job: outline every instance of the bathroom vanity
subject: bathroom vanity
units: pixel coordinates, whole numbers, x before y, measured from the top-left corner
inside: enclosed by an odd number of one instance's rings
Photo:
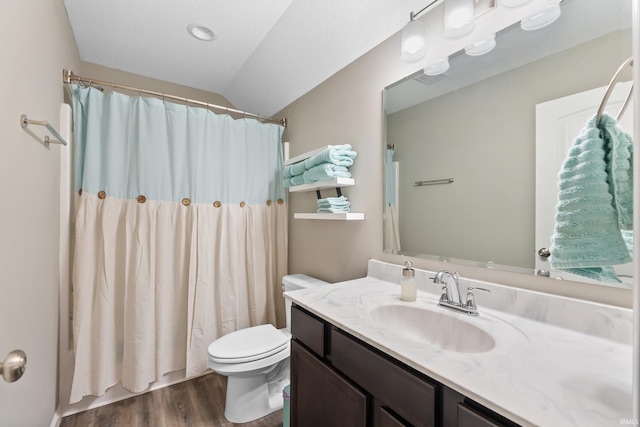
[[[433,272],[416,270],[419,291],[417,302],[400,302],[400,287],[396,283],[403,267],[371,260],[366,278],[285,294],[292,301],[291,414],[292,426],[455,426],[470,427],[499,426],[616,426],[631,418],[631,344],[632,314],[630,310],[559,297],[482,282],[460,279],[460,289],[463,293],[468,286],[488,288],[492,293],[476,295],[480,316],[472,317],[437,306],[440,287],[432,283]]]

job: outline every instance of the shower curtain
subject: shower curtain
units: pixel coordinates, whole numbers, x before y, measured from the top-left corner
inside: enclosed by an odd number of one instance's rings
[[[74,403],[87,395],[100,395],[117,383],[134,392],[141,392],[168,372],[185,369],[187,377],[200,374],[207,369],[207,346],[216,338],[238,329],[276,321],[274,299],[287,268],[287,209],[282,172],[281,126],[248,119],[235,120],[227,115],[216,115],[210,111],[148,98],[73,86],[76,208],[73,278],[73,329],[75,365],[70,402]]]
[[[399,224],[397,204],[398,166],[398,162],[393,162],[393,156],[395,152],[393,148],[387,148],[386,152],[385,171],[385,202],[384,225],[384,252],[395,254],[401,250],[399,231]]]

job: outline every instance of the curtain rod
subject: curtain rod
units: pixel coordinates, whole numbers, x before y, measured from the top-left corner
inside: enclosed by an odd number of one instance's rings
[[[88,78],[75,75],[72,70],[63,69],[63,81],[66,85],[75,82],[79,82],[88,83],[90,86],[94,84],[109,86],[113,89],[117,88],[154,96],[178,101],[188,104],[203,106],[207,108],[223,110],[227,113],[236,113],[248,117],[254,118],[263,121],[278,124],[287,127],[287,118],[276,119],[227,107],[187,98],[139,88],[118,84],[111,82]]]

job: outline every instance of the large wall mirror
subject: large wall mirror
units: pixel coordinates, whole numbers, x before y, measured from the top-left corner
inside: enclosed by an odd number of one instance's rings
[[[538,254],[540,249],[549,247],[553,228],[557,195],[557,175],[569,147],[589,117],[594,116],[613,75],[632,52],[631,1],[563,0],[561,17],[550,26],[534,31],[523,31],[518,23],[497,32],[495,50],[481,56],[469,56],[462,51],[451,54],[449,71],[431,77],[420,71],[384,89],[384,109],[387,158],[385,165],[385,252],[401,254],[590,283],[601,283],[584,277],[551,270],[548,259]],[[614,117],[630,90],[632,72],[626,72],[607,106]],[[621,282],[609,286],[631,287],[631,269],[630,264],[616,267]],[[632,135],[632,105],[619,122]]]

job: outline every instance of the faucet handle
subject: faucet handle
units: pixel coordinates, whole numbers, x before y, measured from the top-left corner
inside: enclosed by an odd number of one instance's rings
[[[477,287],[469,287],[467,290],[466,301],[465,305],[468,309],[472,310],[477,311],[477,306],[475,302],[475,297],[473,293],[473,291],[478,290],[490,293],[491,292],[489,289]]]

